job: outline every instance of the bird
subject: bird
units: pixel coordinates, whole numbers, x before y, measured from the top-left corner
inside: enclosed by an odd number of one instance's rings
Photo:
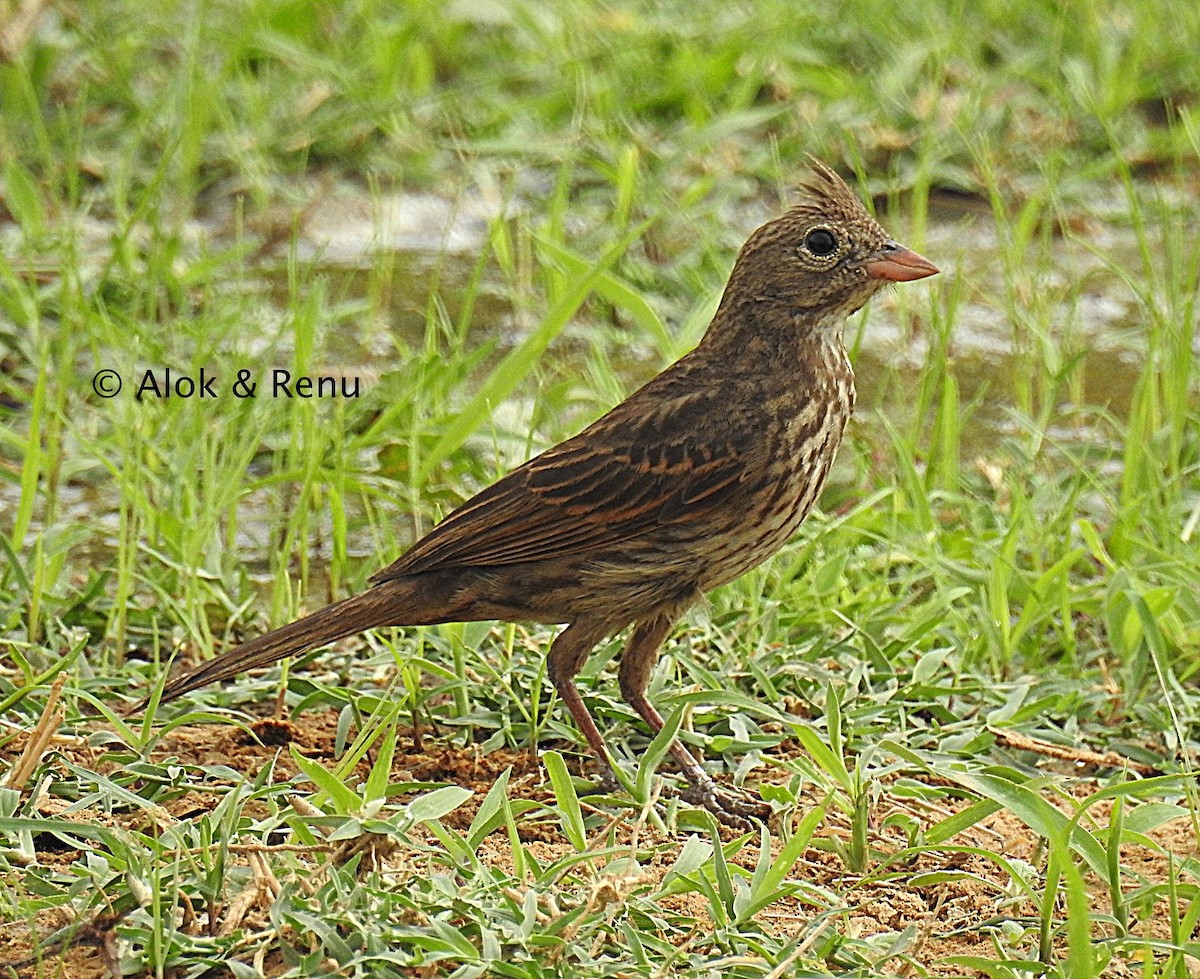
[[[855,404],[854,376],[843,339],[845,321],[885,285],[922,279],[940,271],[929,260],[890,238],[834,169],[812,157],[795,204],[751,233],[738,254],[712,322],[697,346],[576,435],[535,456],[458,506],[392,563],[372,577],[366,590],[239,645],[165,682],[159,703],[372,628],[492,620],[562,624],[548,651],[548,678],[590,747],[604,784],[615,786],[609,750],[577,687],[575,678],[598,643],[629,629],[617,675],[622,696],[656,734],[666,723],[646,694],[660,649],[686,611],[712,590],[734,580],[776,553],[798,529],[820,495]],[[771,808],[738,789],[724,789],[677,737],[668,749],[689,786],[678,795],[735,827],[768,817]]]

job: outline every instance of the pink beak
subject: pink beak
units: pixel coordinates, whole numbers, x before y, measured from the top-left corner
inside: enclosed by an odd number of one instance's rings
[[[921,255],[893,241],[889,242],[863,264],[870,277],[895,282],[913,281],[939,273],[939,269]]]

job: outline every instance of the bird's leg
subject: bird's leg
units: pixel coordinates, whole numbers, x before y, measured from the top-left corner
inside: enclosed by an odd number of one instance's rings
[[[607,792],[615,789],[618,783],[613,772],[608,749],[575,684],[575,678],[583,666],[592,648],[613,630],[606,627],[598,627],[595,622],[581,620],[567,626],[552,643],[547,659],[549,676],[558,694],[587,740],[600,765],[600,784]]]
[[[621,659],[619,674],[620,688],[625,699],[646,721],[656,734],[664,727],[664,719],[646,697],[650,676],[660,646],[672,629],[676,617],[664,614],[638,622]],[[721,821],[738,829],[751,829],[750,819],[765,819],[771,811],[769,806],[742,793],[725,790],[716,783],[693,754],[676,738],[671,742],[670,751],[686,777],[690,787],[682,797],[709,810]]]
[[[624,698],[646,721],[657,735],[666,722],[645,695],[659,648],[673,627],[675,619],[664,615],[638,622],[621,659],[619,674],[620,689]],[[677,738],[670,746],[670,752],[692,785],[713,784],[711,778],[697,759]]]

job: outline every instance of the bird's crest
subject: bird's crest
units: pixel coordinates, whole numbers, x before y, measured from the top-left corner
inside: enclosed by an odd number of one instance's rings
[[[809,156],[810,175],[799,185],[800,199],[788,210],[788,215],[803,219],[821,219],[841,222],[851,226],[864,222],[875,223],[859,199],[841,177],[831,168],[816,158]]]

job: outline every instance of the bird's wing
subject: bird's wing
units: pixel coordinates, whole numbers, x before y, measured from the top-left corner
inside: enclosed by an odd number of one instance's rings
[[[693,394],[669,400],[665,407],[655,399],[641,404],[658,410],[647,411],[628,400],[579,435],[537,456],[461,505],[389,567],[374,576],[374,582],[435,569],[502,565],[568,556],[641,536],[682,518],[693,519],[711,508],[729,503],[742,487],[747,473],[744,447],[732,433],[722,438],[703,422],[716,400]]]

